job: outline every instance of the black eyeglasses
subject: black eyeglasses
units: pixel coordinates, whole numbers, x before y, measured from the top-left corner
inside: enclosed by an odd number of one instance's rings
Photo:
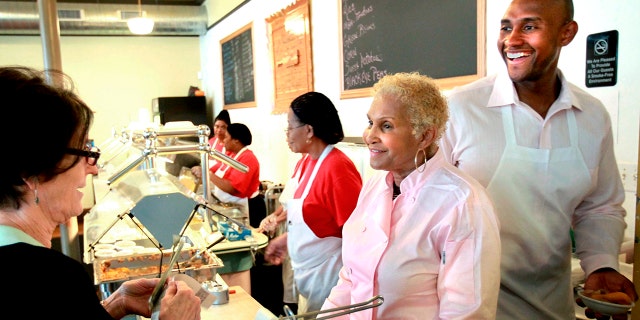
[[[307,124],[301,124],[295,127],[288,127],[284,130],[285,134],[287,134],[291,131],[295,129],[300,128],[306,125]]]
[[[97,147],[93,147],[89,145],[88,145],[84,148],[86,149],[67,148],[65,152],[72,155],[82,156],[86,158],[87,164],[92,166],[96,164],[101,154],[100,149]]]

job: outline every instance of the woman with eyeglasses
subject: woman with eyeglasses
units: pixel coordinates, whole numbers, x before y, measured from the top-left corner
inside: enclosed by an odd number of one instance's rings
[[[294,271],[295,286],[303,299],[299,302],[298,313],[318,311],[338,277],[338,272],[341,266],[342,227],[354,208],[362,185],[362,179],[353,162],[341,151],[333,146],[344,138],[344,134],[338,112],[329,98],[319,92],[308,92],[293,100],[288,111],[288,126],[286,130],[287,143],[292,152],[303,154],[302,159],[298,161],[292,178],[286,183],[280,199],[283,206],[263,221],[261,228],[266,231],[274,230],[278,220],[287,220],[288,231],[270,241],[265,251],[265,260],[274,264],[281,264],[288,254]]]
[[[17,318],[44,319],[56,318],[67,319],[119,319],[131,314],[150,317],[149,298],[159,279],[138,279],[125,282],[105,300],[100,301],[93,282],[81,263],[51,248],[53,234],[57,226],[82,213],[82,191],[88,174],[98,174],[96,163],[100,155],[100,151],[87,145],[89,130],[94,114],[70,88],[71,81],[61,72],[41,72],[25,67],[0,67],[0,96],[3,100],[3,123],[0,127],[0,136],[4,137],[3,152],[0,162],[0,250],[3,290],[0,290],[0,308],[22,314]],[[200,319],[200,301],[184,282],[170,280],[161,301],[160,319]],[[61,80],[64,84],[52,86],[46,83],[45,78]],[[47,133],[46,140],[42,140],[42,131]]]

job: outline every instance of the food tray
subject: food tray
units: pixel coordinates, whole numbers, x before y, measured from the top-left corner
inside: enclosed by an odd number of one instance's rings
[[[94,281],[96,284],[112,282],[120,282],[135,278],[159,276],[163,271],[167,270],[172,254],[171,250],[163,250],[161,254],[157,248],[154,254],[151,250],[125,255],[120,255],[104,257],[94,256],[93,262],[94,276]],[[222,261],[214,254],[204,251],[201,254],[196,248],[188,248],[181,251],[177,261],[177,266],[173,266],[175,272],[180,273],[185,273],[190,276],[201,282],[214,279],[217,269],[223,266]]]

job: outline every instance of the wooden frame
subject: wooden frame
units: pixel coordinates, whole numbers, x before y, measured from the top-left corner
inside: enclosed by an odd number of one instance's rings
[[[223,86],[222,91],[224,95],[223,101],[224,109],[256,107],[255,94],[255,80],[253,43],[252,23],[250,23],[220,41],[221,58],[222,82]]]
[[[476,28],[476,72],[472,74],[442,78],[435,78],[436,82],[443,91],[464,84],[471,82],[485,76],[486,72],[486,44],[486,29],[485,25],[486,15],[486,0],[476,0],[477,11]],[[350,89],[345,89],[345,71],[349,66],[345,64],[344,56],[345,52],[343,46],[345,42],[343,37],[344,27],[343,18],[346,14],[342,11],[345,10],[344,2],[350,3],[348,0],[339,0],[340,16],[339,20],[340,26],[340,34],[339,38],[340,48],[340,71],[341,99],[367,97],[371,96],[371,86],[367,87]],[[368,7],[362,8],[361,6],[355,10],[361,10],[366,14],[369,9],[373,11],[373,4]],[[384,42],[386,35],[379,37]],[[449,32],[446,30],[439,30],[439,32]],[[402,70],[409,72],[413,70]],[[462,46],[460,50],[465,50]]]
[[[266,19],[268,25],[269,39],[272,57],[274,81],[274,106],[273,115],[287,112],[290,102],[300,95],[313,90],[313,67],[310,26],[310,9],[308,0],[300,0]]]

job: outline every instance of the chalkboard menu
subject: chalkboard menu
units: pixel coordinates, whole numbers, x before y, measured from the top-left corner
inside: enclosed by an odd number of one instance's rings
[[[225,109],[232,108],[255,107],[254,77],[252,39],[251,25],[248,25],[221,41],[222,65],[224,101]]]
[[[370,87],[382,77],[387,74],[399,72],[418,72],[438,80],[439,85],[443,88],[472,81],[484,75],[484,30],[485,0],[341,0],[342,98],[366,96],[370,95]]]

